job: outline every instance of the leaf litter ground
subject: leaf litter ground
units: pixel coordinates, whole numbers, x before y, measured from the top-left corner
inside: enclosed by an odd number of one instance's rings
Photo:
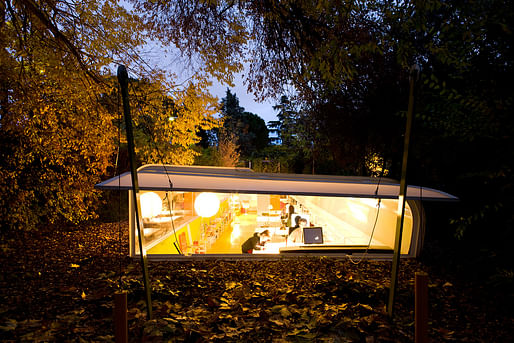
[[[414,278],[416,270],[429,272],[429,336],[433,342],[489,342],[493,336],[495,342],[508,342],[514,335],[512,316],[497,310],[498,296],[489,295],[484,286],[465,282],[446,275],[415,260],[401,261],[395,316],[393,321],[385,313],[390,278],[391,262],[367,261],[355,264],[345,259],[319,258],[304,258],[263,261],[241,261],[148,262],[152,292],[153,320],[147,320],[143,285],[139,261],[128,258],[127,222],[100,224],[70,229],[50,227],[34,232],[16,232],[2,238],[0,257],[2,272],[0,276],[0,341],[51,341],[90,342],[113,341],[113,293],[124,289],[128,295],[129,338],[135,342],[241,342],[412,342],[414,337]]]

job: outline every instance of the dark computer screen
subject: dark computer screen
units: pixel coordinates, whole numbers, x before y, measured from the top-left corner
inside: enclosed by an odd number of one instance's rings
[[[304,243],[307,244],[322,244],[323,242],[323,236],[322,227],[306,227],[303,229],[304,237]]]

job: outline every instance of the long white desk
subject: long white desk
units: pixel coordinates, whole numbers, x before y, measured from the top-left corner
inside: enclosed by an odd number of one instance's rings
[[[281,248],[285,247],[285,243],[275,243],[269,242],[265,244],[264,249],[258,250],[253,250],[253,254],[279,254]]]

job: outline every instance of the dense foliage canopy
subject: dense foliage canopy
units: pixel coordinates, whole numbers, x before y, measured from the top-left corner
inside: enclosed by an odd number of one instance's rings
[[[92,186],[113,170],[107,168],[115,164],[119,133],[123,128],[119,119],[121,108],[115,79],[111,74],[117,63],[124,63],[138,79],[131,82],[132,107],[137,128],[138,152],[141,161],[192,164],[195,153],[191,147],[200,139],[195,134],[200,128],[209,129],[219,124],[214,117],[217,104],[214,98],[205,92],[208,83],[200,72],[181,86],[173,74],[150,68],[141,56],[147,37],[138,16],[130,13],[116,1],[91,2],[73,1],[43,1],[22,0],[0,2],[0,143],[2,147],[0,167],[0,207],[5,215],[0,219],[2,227],[34,227],[40,224],[53,222],[74,223],[94,218],[99,196]]]

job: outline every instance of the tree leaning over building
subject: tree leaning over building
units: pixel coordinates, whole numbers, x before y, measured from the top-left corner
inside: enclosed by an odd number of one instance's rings
[[[29,228],[56,222],[71,224],[94,218],[99,195],[93,188],[114,164],[118,133],[117,120],[121,109],[116,100],[117,85],[110,71],[118,63],[126,64],[133,75],[146,75],[150,82],[136,93],[132,83],[133,102],[136,121],[140,124],[146,119],[153,124],[149,131],[140,130],[139,143],[152,140],[161,147],[162,156],[157,157],[140,144],[139,152],[144,162],[168,162],[191,164],[194,156],[191,147],[196,141],[198,128],[210,129],[218,124],[214,117],[217,101],[202,90],[206,88],[206,79],[199,76],[182,86],[177,86],[161,70],[148,69],[139,54],[145,41],[138,17],[128,12],[115,1],[108,0],[104,2],[9,0],[0,2],[0,146],[0,182],[2,218],[0,223],[2,228],[16,227]],[[162,104],[166,99],[175,103],[173,122]],[[106,103],[106,96],[112,99]]]

